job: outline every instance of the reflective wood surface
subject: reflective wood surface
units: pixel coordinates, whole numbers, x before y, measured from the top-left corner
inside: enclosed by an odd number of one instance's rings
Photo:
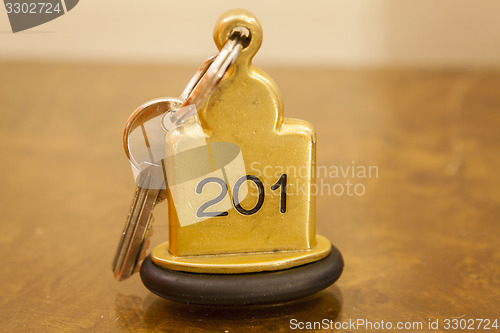
[[[485,70],[363,70],[262,68],[279,84],[285,103],[285,115],[311,121],[318,134],[319,193],[317,200],[317,231],[331,240],[344,253],[345,272],[334,286],[308,298],[287,304],[259,307],[217,308],[176,304],[153,295],[143,286],[137,274],[125,282],[115,282],[110,266],[134,190],[132,174],[121,145],[122,130],[130,113],[144,101],[161,96],[179,95],[198,64],[184,67],[13,63],[1,62],[0,67],[0,148],[0,191],[2,216],[0,294],[1,331],[60,331],[285,332],[290,330],[290,320],[346,322],[350,320],[419,321],[427,324],[428,319],[465,318],[496,318],[500,304],[500,148],[500,71]],[[166,204],[157,206],[152,246],[168,239]],[[358,173],[371,167],[372,175]]]

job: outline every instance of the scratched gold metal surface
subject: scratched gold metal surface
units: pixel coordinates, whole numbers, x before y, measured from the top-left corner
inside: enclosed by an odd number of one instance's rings
[[[309,263],[324,258],[331,250],[331,244],[329,240],[321,235],[317,235],[317,240],[316,244],[312,249],[305,251],[293,251],[261,252],[230,255],[222,255],[174,256],[169,253],[168,248],[168,241],[156,247],[152,252],[152,257],[155,258],[155,263],[161,266],[169,269],[190,272],[205,272],[221,274],[247,273],[263,271],[272,271],[278,269],[285,269]]]
[[[223,46],[231,32],[235,27],[245,27],[250,33],[250,42],[241,52],[234,64],[199,113],[200,120],[206,140],[210,144],[216,142],[231,142],[237,144],[241,150],[247,173],[258,177],[262,182],[265,193],[263,206],[255,213],[249,216],[239,213],[234,207],[228,210],[228,215],[209,218],[201,222],[181,227],[172,197],[169,197],[169,242],[158,247],[152,252],[152,259],[156,264],[173,269],[201,272],[219,272],[234,273],[288,268],[321,259],[331,251],[327,240],[318,247],[315,232],[315,194],[312,187],[315,183],[316,135],[311,123],[301,120],[284,118],[282,97],[276,84],[267,74],[252,65],[252,59],[262,43],[262,28],[254,16],[244,10],[235,10],[227,13],[220,18],[215,27],[214,39],[219,49]],[[286,213],[280,212],[280,200],[279,191],[272,191],[271,186],[277,182],[282,173],[287,173]],[[190,145],[189,129],[183,129],[169,136],[167,144],[175,149]],[[258,188],[248,181],[248,194],[241,203],[241,207],[254,207],[258,200]],[[215,198],[221,191],[215,188],[211,197]],[[174,172],[182,166],[173,165]]]

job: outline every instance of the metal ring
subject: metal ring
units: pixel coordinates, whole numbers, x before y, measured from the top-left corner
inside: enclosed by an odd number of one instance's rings
[[[187,106],[194,105],[198,111],[204,104],[224,75],[229,69],[236,59],[241,50],[246,37],[239,30],[235,30],[219,53],[204,61],[190,81],[180,96],[180,99],[183,103],[178,110],[164,113],[160,120],[160,124],[164,130],[166,130],[163,126],[163,119],[168,113],[170,117],[170,121],[177,124],[181,124],[191,117],[192,114],[188,108],[182,109]],[[138,168],[137,162],[133,160],[128,143],[128,138],[132,130],[138,126],[135,122],[140,121],[144,122],[149,119],[146,113],[151,112],[150,107],[159,100],[153,100],[140,107],[130,116],[124,130],[123,141],[125,153],[128,159]],[[151,118],[159,115],[152,112]]]
[[[123,143],[126,157],[138,171],[140,167],[136,160],[134,159],[129,146],[129,137],[131,132],[136,128],[143,125],[147,121],[156,117],[162,118],[165,113],[168,113],[168,110],[176,109],[182,105],[182,100],[175,98],[159,98],[147,102],[143,104],[137,109],[134,112],[130,117],[125,127],[123,135]],[[145,136],[145,140],[148,141],[147,136]]]
[[[196,110],[200,110],[208,98],[235,60],[242,49],[242,45],[245,37],[238,31],[234,31],[231,37],[217,55],[212,57],[203,63],[199,70],[191,80],[181,96],[185,101],[181,108],[191,105],[195,106]],[[189,112],[181,113],[177,112],[170,113],[170,120],[175,123],[180,124],[184,122],[191,115]]]

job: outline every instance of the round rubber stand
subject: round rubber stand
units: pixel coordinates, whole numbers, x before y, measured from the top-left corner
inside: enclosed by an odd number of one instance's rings
[[[284,302],[309,295],[324,289],[334,283],[340,276],[343,270],[343,259],[341,253],[332,245],[332,251],[327,257],[312,263],[284,270],[254,273],[234,274],[212,274],[183,272],[166,269],[154,264],[149,256],[143,261],[140,272],[141,278],[145,286],[152,292],[166,299],[191,304],[220,305],[248,305]]]

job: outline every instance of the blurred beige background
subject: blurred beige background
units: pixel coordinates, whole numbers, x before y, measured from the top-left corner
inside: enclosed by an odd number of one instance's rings
[[[0,59],[40,59],[74,61],[181,63],[198,63],[216,51],[211,34],[216,19],[226,10],[239,7],[250,10],[259,18],[264,29],[264,46],[259,53],[256,62],[269,65],[332,66],[498,66],[500,62],[500,0],[409,0],[263,1],[227,1],[222,0],[208,1],[121,0],[91,1],[82,0],[73,10],[61,17],[38,27],[14,34],[10,30],[6,10],[0,10]]]

